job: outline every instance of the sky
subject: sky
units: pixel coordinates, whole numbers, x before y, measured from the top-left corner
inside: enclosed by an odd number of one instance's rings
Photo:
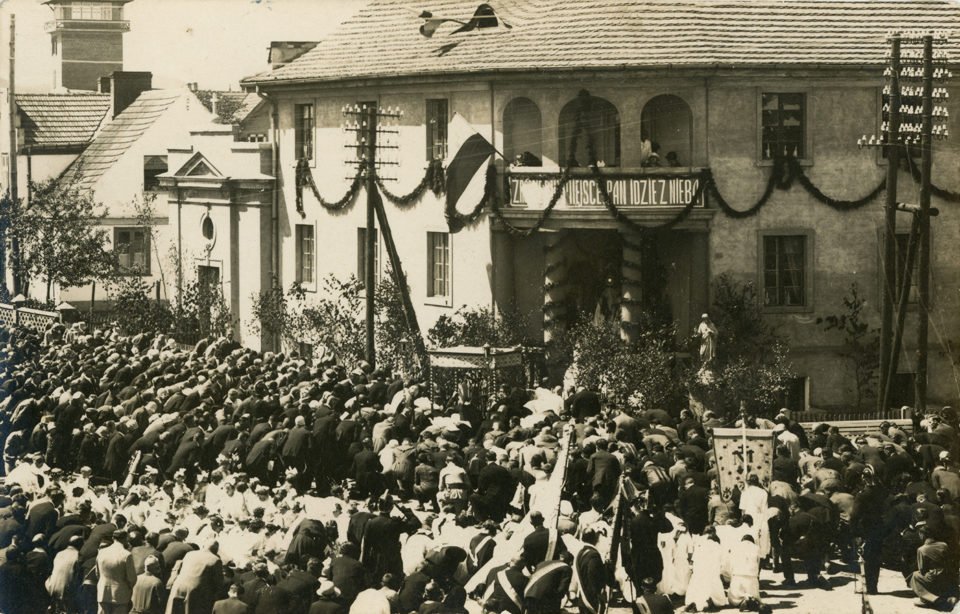
[[[238,82],[242,78],[268,69],[267,50],[272,40],[320,40],[365,4],[367,0],[136,0],[126,5],[126,19],[130,21],[130,31],[124,35],[124,69],[135,71],[151,71],[154,75],[154,87],[175,87],[196,81],[202,89],[239,89]],[[7,83],[9,50],[9,14],[16,14],[16,91],[21,92],[44,92],[50,90],[52,69],[50,38],[44,31],[44,23],[52,19],[52,11],[39,0],[0,0],[0,86],[5,88]]]

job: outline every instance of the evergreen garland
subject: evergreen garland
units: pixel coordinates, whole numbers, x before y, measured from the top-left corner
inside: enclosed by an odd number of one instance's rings
[[[306,217],[303,205],[303,187],[306,185],[310,187],[313,194],[322,207],[330,211],[342,211],[352,204],[361,186],[364,173],[363,164],[359,168],[346,193],[341,199],[331,202],[324,200],[320,194],[309,166],[309,162],[305,158],[298,159],[295,175],[296,201],[297,211],[302,217]]]
[[[936,186],[931,183],[931,193],[940,198],[949,202],[960,202],[960,192],[951,191]],[[916,167],[916,162],[909,153],[906,157],[911,175],[915,183],[921,183],[922,178],[920,169]]]
[[[376,178],[377,184],[385,198],[393,204],[400,208],[410,208],[419,201],[428,188],[438,197],[444,193],[444,169],[441,160],[433,160],[429,164],[422,179],[412,191],[405,195],[399,196],[392,193],[385,185],[380,176]]]

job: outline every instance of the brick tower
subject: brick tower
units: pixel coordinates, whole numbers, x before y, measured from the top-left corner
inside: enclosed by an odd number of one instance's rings
[[[99,78],[123,69],[123,33],[129,31],[129,21],[124,19],[124,5],[133,0],[47,0],[44,4],[49,5],[55,19],[45,24],[45,29],[51,36],[51,50],[54,60],[53,89],[98,90]]]

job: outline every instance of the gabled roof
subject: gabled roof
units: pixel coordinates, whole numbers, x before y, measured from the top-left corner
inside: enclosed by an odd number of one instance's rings
[[[213,102],[212,104],[213,95],[217,94],[217,104],[216,123],[230,125],[242,122],[249,114],[262,100],[256,93],[249,93],[237,91],[196,90],[195,94],[207,110],[212,112]]]
[[[15,94],[14,98],[21,114],[21,125],[24,137],[23,145],[35,150],[42,149],[52,150],[82,148],[91,141],[110,109],[110,95],[95,93],[70,93],[68,94]]]
[[[403,76],[464,74],[476,72],[555,71],[589,69],[705,67],[816,66],[856,67],[883,64],[887,33],[893,29],[956,29],[960,23],[960,3],[944,0],[490,0],[501,26],[456,33],[459,23],[444,23],[430,39],[420,34],[423,10],[435,17],[470,21],[482,0],[373,0],[312,50],[285,66],[243,80],[244,85],[335,81]],[[956,59],[960,45],[954,38],[947,47]]]
[[[67,170],[64,174],[64,179],[78,181],[80,186],[89,188],[164,114],[185,92],[178,90],[151,90],[144,92],[118,116],[106,124],[90,145]]]

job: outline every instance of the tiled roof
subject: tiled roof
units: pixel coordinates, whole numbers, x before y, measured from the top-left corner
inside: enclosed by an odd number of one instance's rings
[[[15,94],[15,100],[21,112],[21,125],[24,135],[24,145],[34,148],[62,148],[81,147],[90,142],[110,108],[110,98],[109,94],[86,93],[82,94]]]
[[[207,110],[212,111],[212,101],[213,93],[217,94],[217,118],[215,122],[229,125],[242,121],[251,110],[261,101],[260,97],[253,93],[230,91],[198,90],[194,93]]]
[[[957,29],[960,24],[960,3],[946,0],[489,0],[497,15],[511,26],[452,33],[459,26],[445,23],[430,39],[419,34],[421,11],[430,11],[434,16],[469,20],[482,0],[373,0],[312,50],[287,65],[243,80],[245,84],[293,81],[334,81],[358,78],[452,74],[489,71],[538,71],[586,69],[799,65],[861,66],[883,64],[887,32],[893,29]],[[955,37],[949,45],[954,59],[960,47]]]
[[[89,188],[151,127],[174,102],[184,95],[184,91],[176,90],[150,90],[143,93],[112,121],[107,122],[90,145],[67,170],[63,177],[68,180],[76,179],[80,186]]]

